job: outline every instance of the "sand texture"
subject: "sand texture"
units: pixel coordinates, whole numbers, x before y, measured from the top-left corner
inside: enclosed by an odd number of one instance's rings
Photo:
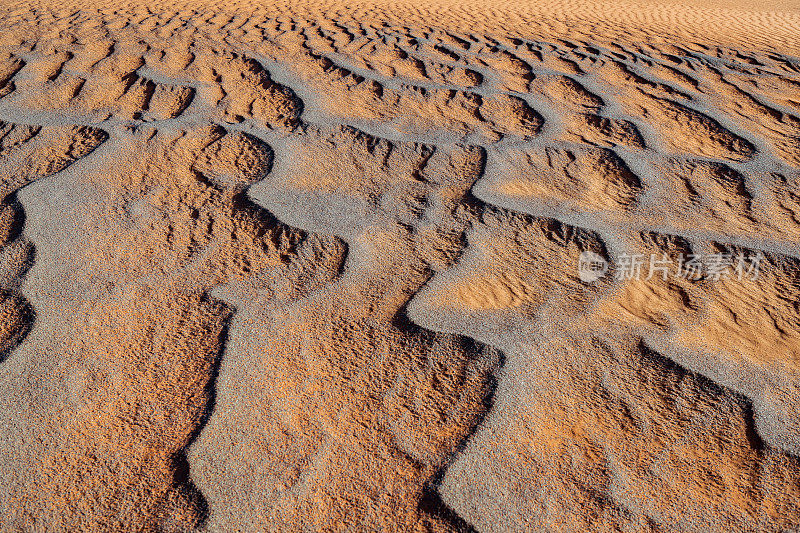
[[[444,0],[280,2],[9,0],[0,5],[0,532],[474,531],[489,532],[800,532],[800,7],[781,0],[759,6],[747,2],[551,0],[448,3]],[[588,255],[606,264],[605,276],[587,281],[578,267]],[[704,258],[696,275],[683,275],[679,266],[688,257]],[[631,257],[646,258],[642,276],[628,269]],[[731,271],[714,271],[714,258],[731,258]]]

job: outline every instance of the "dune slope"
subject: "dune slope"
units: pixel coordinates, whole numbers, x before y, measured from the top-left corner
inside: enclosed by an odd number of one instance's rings
[[[790,531],[800,528],[800,50],[800,10],[779,3],[756,10],[734,0],[710,8],[675,2],[530,1],[521,5],[432,2],[94,2],[6,2],[0,13],[0,531]],[[603,272],[582,270],[589,257]]]

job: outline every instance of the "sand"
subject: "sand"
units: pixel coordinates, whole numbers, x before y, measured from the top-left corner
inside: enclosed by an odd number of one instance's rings
[[[241,532],[274,531],[751,531],[800,531],[800,40],[800,7],[793,1],[696,0],[354,1],[8,1],[0,12],[0,531]],[[581,269],[588,257],[603,271]]]

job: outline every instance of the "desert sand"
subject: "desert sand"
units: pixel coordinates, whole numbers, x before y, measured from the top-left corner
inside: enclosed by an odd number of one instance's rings
[[[748,532],[800,530],[800,8],[795,0],[629,0],[422,1],[4,0],[0,13],[0,531],[175,532],[341,531]]]

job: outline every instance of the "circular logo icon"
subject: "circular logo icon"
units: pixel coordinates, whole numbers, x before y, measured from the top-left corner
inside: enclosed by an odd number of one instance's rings
[[[608,270],[608,263],[603,257],[596,253],[591,251],[584,251],[579,255],[578,272],[580,280],[585,283],[592,283],[604,277]]]

